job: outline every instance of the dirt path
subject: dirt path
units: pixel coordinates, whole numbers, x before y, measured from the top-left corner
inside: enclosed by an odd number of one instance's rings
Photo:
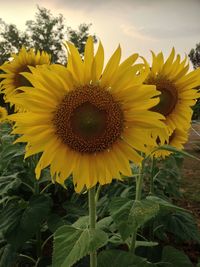
[[[186,157],[185,158],[183,163],[182,172],[182,182],[181,191],[182,191],[185,203],[185,208],[186,208],[192,211],[197,221],[200,230],[200,161],[197,160],[192,158]],[[200,159],[200,122],[197,122],[192,124],[192,128],[190,131],[189,140],[187,144],[185,146],[185,150],[196,157]]]

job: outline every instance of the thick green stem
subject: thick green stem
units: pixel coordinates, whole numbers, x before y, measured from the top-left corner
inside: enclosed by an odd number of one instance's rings
[[[139,169],[139,174],[136,180],[136,189],[135,202],[140,201],[141,199],[142,192],[143,180],[143,176],[142,172],[143,170],[143,169],[142,165]],[[132,238],[130,246],[130,251],[133,253],[135,253],[136,244],[137,230],[136,228],[133,234],[132,233]]]
[[[94,230],[96,227],[96,209],[95,192],[95,187],[94,187],[88,190],[89,209],[89,224],[90,230]],[[97,267],[97,253],[98,252],[94,251],[90,253],[90,267]]]

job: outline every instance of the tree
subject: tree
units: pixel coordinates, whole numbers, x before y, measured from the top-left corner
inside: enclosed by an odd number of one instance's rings
[[[195,45],[197,46],[196,47],[195,49],[191,49],[190,54],[189,52],[189,57],[192,63],[194,68],[196,69],[196,68],[200,67],[200,43],[199,43]]]
[[[26,22],[26,28],[24,32],[19,31],[15,25],[11,24],[7,24],[0,19],[0,54],[1,52],[0,65],[4,62],[9,59],[11,53],[17,53],[23,44],[27,48],[33,47],[37,50],[41,51],[41,50],[45,51],[51,55],[53,63],[59,63],[66,64],[66,52],[63,48],[63,42],[67,39],[75,44],[81,53],[83,53],[86,40],[89,35],[89,31],[91,24],[86,24],[84,23],[79,26],[78,31],[74,30],[70,27],[66,27],[64,17],[60,14],[57,16],[53,16],[49,9],[37,6],[37,10],[38,9],[35,15],[35,20],[30,20]],[[97,37],[93,36],[95,41]]]
[[[26,30],[29,36],[29,47],[33,47],[37,50],[43,50],[52,55],[52,62],[54,62],[63,61],[63,56],[64,58],[62,47],[62,42],[64,41],[66,33],[63,15],[60,14],[56,17],[53,16],[50,11],[44,8],[42,8],[38,7],[38,11],[35,16],[36,20],[35,21],[31,20],[26,22],[27,29]]]
[[[68,30],[68,38],[78,49],[81,54],[83,54],[86,41],[88,37],[89,33],[89,29],[92,24],[87,24],[83,23],[78,27],[78,31],[73,30],[71,27],[68,27],[67,32]],[[96,36],[93,36],[95,42],[97,41]]]
[[[196,68],[200,67],[200,43],[198,43],[197,45],[196,43],[196,47],[195,49],[191,49],[191,50],[188,56],[189,56],[190,59],[192,63],[194,68],[196,69]],[[194,107],[193,108],[193,114],[192,119],[198,120],[200,117],[200,100],[198,99]],[[196,89],[200,89],[200,88],[196,88]]]
[[[79,52],[83,54],[84,50],[84,46],[88,36],[89,36],[89,31],[91,24],[84,24],[84,23],[79,26],[78,31],[74,30],[70,27],[67,27],[64,22],[65,22],[63,15],[53,16],[50,11],[45,8],[38,7],[36,8],[38,9],[35,15],[35,20],[30,20],[26,22],[26,28],[24,32],[19,30],[14,24],[7,24],[0,18],[0,65],[1,65],[10,58],[12,53],[17,53],[23,45],[28,49],[34,47],[36,51],[45,51],[51,55],[52,63],[57,63],[66,64],[66,51],[61,43],[67,39],[75,44],[78,48]],[[0,106],[6,106],[8,110],[8,105],[4,103],[3,94],[0,94]],[[93,36],[95,41],[97,37]]]
[[[20,32],[15,25],[11,24],[9,25],[5,23],[1,18],[0,20],[0,40],[1,38],[0,45],[0,55],[1,53],[0,61],[0,65],[2,64],[10,58],[11,54],[12,53],[16,53],[22,46],[23,45],[27,46],[28,45],[27,41],[28,37],[26,33]]]

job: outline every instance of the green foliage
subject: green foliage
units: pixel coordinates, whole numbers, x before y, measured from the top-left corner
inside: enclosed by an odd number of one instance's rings
[[[0,267],[8,267],[13,266],[13,264],[16,258],[17,254],[10,244],[6,244],[8,245],[2,247],[1,249],[0,247]]]
[[[56,17],[53,16],[50,11],[45,8],[38,7],[38,11],[35,16],[35,21],[31,20],[26,22],[27,29],[26,30],[29,36],[29,47],[33,47],[37,50],[41,51],[45,51],[51,55],[52,57],[52,62],[58,62],[59,60],[64,61],[65,55],[65,53],[62,48],[62,41],[64,41],[65,35],[65,28],[63,15],[60,14]]]
[[[114,198],[111,203],[110,206],[110,213],[119,230],[123,240],[126,240],[130,234],[131,234],[137,229],[142,226],[149,220],[156,216],[159,210],[159,205],[156,203],[146,199],[141,201],[136,201],[120,198]]]
[[[79,53],[83,54],[84,52],[84,48],[88,37],[88,33],[89,29],[90,28],[92,24],[86,24],[84,23],[79,26],[77,31],[74,30],[70,27],[68,27],[68,31],[67,34],[70,41],[78,48],[79,52]],[[97,40],[96,36],[93,36],[95,43]]]
[[[13,247],[17,249],[23,245],[25,241],[29,240],[39,229],[40,231],[41,223],[48,218],[47,217],[47,216],[50,211],[50,208],[51,202],[49,198],[43,195],[36,195],[32,197],[31,198],[28,203],[19,203],[19,206],[15,207],[15,209],[21,211],[20,216],[17,216],[19,217],[15,219],[15,227],[9,228],[5,234],[5,236],[9,244],[12,244]],[[7,216],[8,217],[3,219],[9,222],[10,218]],[[27,207],[24,208],[20,207],[23,205]],[[7,209],[7,207],[4,208]]]
[[[83,229],[77,228],[70,226],[62,226],[55,232],[53,262],[53,267],[70,267],[79,260],[90,253],[90,252],[94,251],[103,246],[107,243],[108,239],[107,234],[101,230],[98,229],[94,230],[90,230],[87,228]]]
[[[162,228],[159,228],[158,235],[162,237],[162,232],[165,232],[172,233],[175,237],[177,241],[190,241],[192,240],[197,242],[200,243],[200,234],[196,224],[192,215],[187,212],[179,211],[175,211],[177,212],[173,212],[162,214],[160,216],[155,223],[156,225],[162,225]]]
[[[59,63],[66,64],[66,52],[63,48],[62,43],[66,40],[73,42],[77,47],[82,54],[84,51],[84,47],[86,40],[89,35],[89,31],[91,24],[86,24],[84,23],[79,26],[78,31],[71,29],[73,28],[65,26],[65,21],[63,15],[53,16],[49,9],[37,6],[38,9],[35,15],[35,20],[30,20],[26,22],[26,28],[24,32],[19,31],[15,25],[11,24],[6,24],[4,21],[0,20],[0,25],[1,29],[0,34],[1,39],[0,44],[0,52],[1,54],[0,65],[2,64],[10,58],[11,53],[17,53],[22,46],[29,48],[33,47],[37,50],[41,51],[45,51],[51,55],[52,62],[54,63],[58,62]],[[94,39],[96,42],[96,38],[94,35]]]
[[[189,55],[188,55],[192,63],[194,68],[196,69],[200,67],[200,43],[197,43],[195,48],[192,48],[190,51]],[[200,115],[200,102],[198,99],[196,103],[193,107],[193,114],[192,119],[196,120],[199,119]]]
[[[138,257],[133,254],[129,252],[117,250],[110,250],[106,251],[103,251],[99,253],[98,258],[98,267],[126,267],[147,267],[146,263],[147,263],[145,259]]]
[[[191,49],[191,50],[188,56],[189,56],[190,59],[192,63],[194,68],[196,68],[200,67],[200,43],[197,43],[195,49]]]
[[[23,45],[26,46],[27,46],[28,42],[27,43],[28,37],[28,35],[24,32],[19,31],[15,25],[11,24],[6,24],[1,18],[0,20],[0,35],[1,39],[0,44],[0,55],[1,53],[0,61],[0,65],[2,64],[10,58],[11,54],[12,53],[16,53]]]
[[[149,194],[149,192],[167,200],[169,198],[173,197],[177,198],[181,197],[180,189],[181,175],[181,171],[180,169],[182,165],[183,159],[183,155],[176,153],[175,153],[164,159],[159,159],[153,158],[153,162],[149,159],[146,163],[144,167],[144,174],[145,186],[147,190],[146,194]]]
[[[193,265],[186,254],[170,246],[165,246],[162,253],[162,262],[164,262],[163,267],[193,267]]]
[[[171,244],[179,244],[192,240],[199,243],[200,239],[199,233],[193,217],[185,210],[173,204],[171,197],[180,197],[179,188],[181,157],[169,157],[166,161],[156,163],[151,171],[147,161],[143,171],[144,179],[142,201],[134,201],[135,193],[135,178],[138,174],[138,168],[132,165],[134,176],[130,178],[124,177],[122,182],[114,181],[111,185],[101,187],[97,209],[97,230],[89,230],[89,222],[87,204],[87,194],[78,195],[74,192],[72,182],[70,178],[66,181],[66,190],[57,184],[51,185],[48,169],[43,171],[41,180],[36,181],[34,175],[35,165],[38,159],[33,157],[23,161],[24,148],[22,144],[12,144],[15,138],[10,135],[11,127],[7,124],[0,125],[1,134],[0,159],[0,267],[11,267],[19,263],[20,267],[25,265],[30,267],[37,263],[40,266],[51,266],[51,260],[52,235],[54,235],[53,267],[70,266],[85,267],[89,265],[87,255],[98,248],[98,267],[112,266],[149,267],[192,266],[186,254],[166,245]],[[135,254],[128,251],[131,246],[132,235],[136,230]],[[154,195],[149,194],[149,180],[152,174],[154,178]]]

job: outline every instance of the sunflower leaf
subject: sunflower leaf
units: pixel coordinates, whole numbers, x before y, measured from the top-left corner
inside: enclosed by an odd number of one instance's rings
[[[91,230],[87,228],[86,229],[74,228],[76,227],[66,225],[61,227],[55,232],[54,239],[53,263],[52,267],[70,267],[74,265],[78,261],[85,256],[103,246],[108,242],[108,237],[106,233],[99,229]]]
[[[50,198],[44,195],[36,195],[31,197],[31,199],[27,202],[20,201],[17,203],[12,203],[4,208],[1,214],[0,227],[5,238],[13,247],[15,249],[20,248],[24,243],[26,241],[34,235],[36,231],[40,228],[40,224],[46,219],[48,214],[50,210],[51,202]]]
[[[181,266],[188,267],[192,267],[193,265],[186,254],[181,251],[178,250],[170,246],[165,246],[162,253],[162,261],[166,263],[165,264],[164,266],[168,267],[183,267]]]
[[[136,256],[133,254],[129,252],[117,250],[112,249],[114,250],[109,250],[100,252],[98,256],[98,267],[125,267],[123,266],[130,267],[147,267],[145,266],[151,267],[149,266],[153,267],[155,265],[151,265],[145,260],[147,259]]]
[[[124,240],[126,240],[129,236],[131,234],[137,229],[143,225],[149,220],[156,216],[159,211],[159,204],[152,201],[146,199],[141,201],[136,201],[124,198],[120,198],[115,198],[111,201],[110,208],[109,208],[111,216],[116,224],[123,239]]]
[[[17,253],[16,252],[10,244],[8,244],[6,245],[1,248],[0,249],[0,267],[7,267],[14,266],[14,262],[17,256]]]
[[[11,190],[17,188],[21,184],[21,180],[18,178],[17,177],[18,173],[14,173],[16,174],[5,176],[0,176],[0,189],[1,195],[6,194]]]

